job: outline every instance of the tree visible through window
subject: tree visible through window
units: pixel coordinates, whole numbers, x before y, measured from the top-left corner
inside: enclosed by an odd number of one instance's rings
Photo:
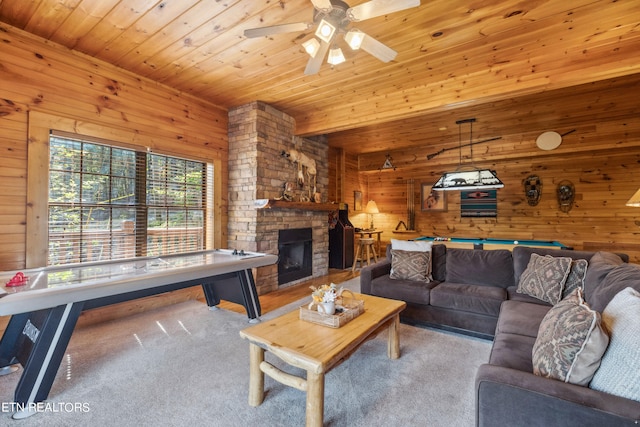
[[[204,249],[204,238],[207,164],[201,162],[137,151],[74,139],[50,136],[48,265],[128,258],[136,256],[150,256]]]

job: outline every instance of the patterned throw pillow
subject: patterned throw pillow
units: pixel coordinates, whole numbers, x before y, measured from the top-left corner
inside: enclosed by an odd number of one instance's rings
[[[551,378],[578,385],[588,385],[598,368],[609,341],[609,337],[602,327],[600,314],[589,308],[584,301],[580,289],[576,289],[573,293],[550,309],[540,324],[537,338],[532,350],[533,374],[544,377]]]
[[[541,256],[533,252],[526,269],[521,275],[516,291],[542,300],[554,305],[561,300],[563,288],[568,276],[571,266],[572,259],[568,257],[561,257]]]
[[[398,279],[420,281],[428,283],[432,280],[430,277],[431,252],[421,252],[397,250],[393,249],[391,250],[392,260],[392,270],[390,274],[390,279]]]
[[[596,372],[589,386],[590,388],[637,401],[640,401],[640,335],[637,331],[640,331],[640,293],[629,286],[618,293],[609,303],[604,310],[602,316],[603,324],[610,334],[610,343],[602,359],[600,367]]]
[[[433,241],[409,241],[405,240],[391,239],[391,250],[398,250],[414,252],[432,252]],[[432,265],[431,260],[428,264],[428,268],[427,277],[428,281],[433,281],[432,272]],[[389,274],[393,274],[393,263]]]
[[[562,295],[562,298],[564,298],[571,294],[576,288],[580,288],[584,292],[584,282],[587,270],[588,262],[582,258],[577,260],[573,260],[571,266],[569,274],[565,283]]]

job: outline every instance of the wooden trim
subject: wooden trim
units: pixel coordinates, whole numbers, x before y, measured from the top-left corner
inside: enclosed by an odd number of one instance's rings
[[[149,147],[158,142],[157,138],[146,138],[133,131],[53,115],[37,111],[29,111],[28,116],[27,214],[26,219],[26,268],[42,267],[47,265],[48,239],[49,141],[50,130],[55,130],[98,139],[102,141],[113,141],[115,145],[125,145],[132,148]],[[205,245],[207,249],[219,248],[223,247],[223,234],[222,225],[223,211],[222,194],[223,188],[222,163],[220,159],[204,158],[201,153],[197,154],[191,149],[183,152],[166,152],[161,154],[174,155],[183,158],[187,157],[214,165],[213,190],[213,207],[207,219],[207,233]]]
[[[49,128],[43,124],[37,114],[29,113],[28,130],[27,195],[26,228],[26,245],[25,264],[26,268],[32,268],[46,266],[48,247],[48,196],[49,182],[48,178],[49,162]]]
[[[272,208],[285,209],[292,209],[310,211],[333,211],[338,209],[338,204],[330,203],[299,202],[270,199],[259,199],[254,201],[254,207],[257,209],[268,209]]]
[[[33,126],[47,128],[47,141],[50,130],[59,131],[75,135],[87,136],[111,145],[117,145],[127,148],[152,152],[157,154],[173,156],[206,162],[212,162],[213,158],[203,156],[201,148],[189,146],[189,144],[177,144],[173,141],[133,130],[123,128],[113,125],[107,125],[31,110],[29,114],[29,129]],[[216,155],[218,152],[207,152],[207,155]],[[178,150],[171,149],[172,146],[178,146]]]

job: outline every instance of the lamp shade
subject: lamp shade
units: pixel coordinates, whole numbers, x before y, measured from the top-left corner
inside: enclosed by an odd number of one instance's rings
[[[340,48],[331,48],[328,55],[327,62],[332,65],[337,65],[344,62],[346,60],[342,51]]]
[[[322,19],[319,24],[317,29],[315,35],[323,41],[327,43],[330,43],[333,37],[336,32],[336,27],[326,20]]]
[[[317,39],[313,38],[302,43],[302,45],[307,53],[313,58],[314,58],[320,49],[320,44]]]
[[[377,206],[375,201],[371,200],[369,200],[365,208],[365,213],[370,214],[375,214],[379,213],[379,210]]]
[[[365,34],[360,31],[356,29],[353,29],[345,34],[344,38],[350,47],[354,50],[360,49],[364,38]]]
[[[626,206],[636,207],[640,207],[640,189],[638,189],[630,199],[626,202]]]
[[[444,173],[432,188],[435,190],[447,190],[451,191],[456,190],[483,190],[504,188],[504,185],[493,170],[485,169],[479,169],[470,171],[457,171]]]

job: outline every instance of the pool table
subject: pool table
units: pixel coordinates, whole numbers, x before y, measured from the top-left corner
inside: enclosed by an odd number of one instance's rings
[[[434,243],[442,243],[451,248],[478,249],[483,249],[487,250],[494,249],[506,249],[511,250],[516,246],[523,246],[556,249],[573,249],[557,241],[531,240],[517,240],[486,238],[470,238],[425,236],[421,236],[413,240],[419,240],[434,241]]]

